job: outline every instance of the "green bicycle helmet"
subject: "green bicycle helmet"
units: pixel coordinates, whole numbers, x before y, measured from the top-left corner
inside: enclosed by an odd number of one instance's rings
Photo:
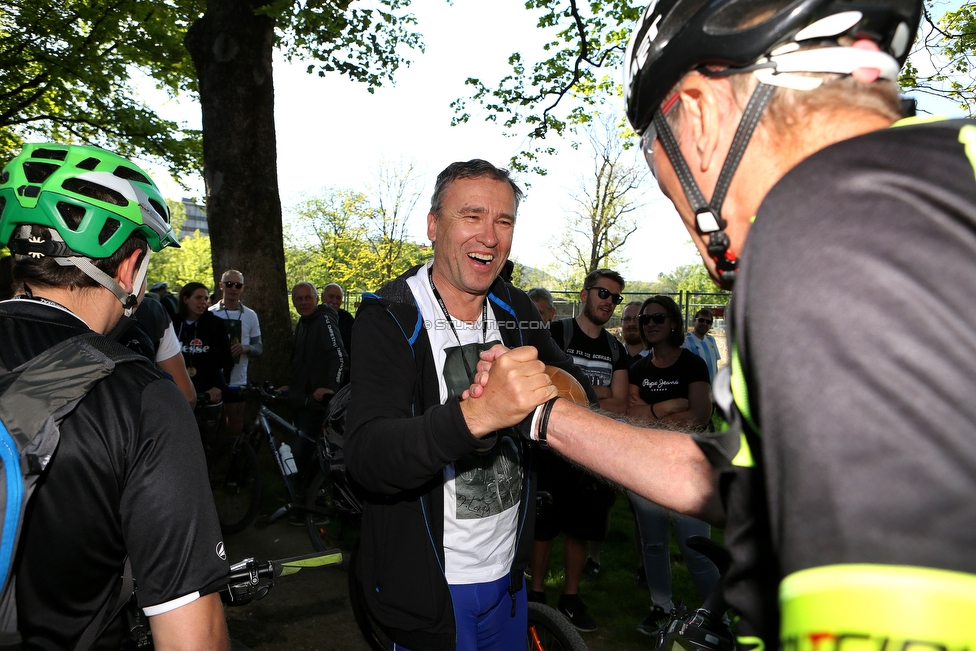
[[[97,147],[43,143],[25,144],[21,153],[7,164],[0,175],[0,244],[8,244],[12,252],[33,256],[108,258],[134,233],[143,234],[153,252],[168,246],[180,246],[169,223],[169,213],[164,199],[150,177],[140,168],[124,158]],[[16,235],[22,225],[39,225],[54,229],[63,241],[36,242]]]

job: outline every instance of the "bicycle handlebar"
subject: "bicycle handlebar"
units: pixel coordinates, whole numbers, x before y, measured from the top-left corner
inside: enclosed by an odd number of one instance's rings
[[[257,397],[263,402],[273,401],[287,397],[287,394],[277,390],[270,382],[266,382],[262,385],[251,384],[239,385],[231,385],[227,387],[227,391],[239,393],[245,397]]]
[[[306,555],[284,559],[258,562],[252,556],[230,566],[231,573],[221,583],[225,584],[218,590],[224,603],[230,605],[244,605],[253,600],[259,600],[265,596],[274,585],[274,578],[297,573],[302,569],[310,567],[320,567],[340,563],[343,557],[340,550],[331,550],[326,552]],[[262,579],[268,582],[262,585]]]

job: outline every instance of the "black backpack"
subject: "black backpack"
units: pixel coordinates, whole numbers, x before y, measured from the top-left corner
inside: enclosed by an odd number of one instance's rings
[[[21,638],[17,628],[16,590],[12,567],[16,554],[26,506],[33,494],[38,480],[49,464],[60,442],[59,425],[98,382],[112,373],[118,364],[146,359],[93,331],[67,339],[15,369],[7,370],[0,365],[0,505],[2,517],[0,528],[0,650],[21,648]],[[132,595],[131,572],[127,558],[118,595],[105,604],[81,636],[76,649],[88,649]]]

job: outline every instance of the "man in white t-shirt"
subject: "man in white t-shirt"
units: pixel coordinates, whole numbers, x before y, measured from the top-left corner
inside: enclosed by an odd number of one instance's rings
[[[259,320],[255,312],[241,303],[241,298],[244,288],[244,276],[240,271],[231,269],[222,274],[219,286],[222,298],[219,302],[208,309],[223,320],[229,337],[234,364],[228,384],[232,386],[240,386],[247,383],[247,368],[249,358],[259,356],[263,350]],[[241,434],[243,423],[243,403],[230,392],[224,398],[228,432],[235,436]]]
[[[717,363],[721,357],[714,337],[708,334],[714,320],[714,313],[709,308],[703,308],[696,312],[693,329],[686,333],[685,341],[682,347],[688,349],[706,362],[709,373],[710,383],[714,383],[714,378],[717,371]]]
[[[428,235],[434,243],[434,261],[412,269],[363,300],[355,323],[351,394],[344,450],[349,473],[369,492],[364,510],[356,575],[369,612],[400,649],[507,650],[525,647],[527,605],[523,574],[531,548],[535,503],[529,470],[535,449],[510,427],[554,395],[541,361],[580,373],[555,345],[527,295],[498,278],[510,250],[521,191],[507,173],[480,159],[451,165],[438,176],[428,218]],[[474,413],[463,395],[475,373],[481,352],[499,343],[511,347],[525,373],[505,376],[513,382],[505,393],[486,391],[491,399]]]

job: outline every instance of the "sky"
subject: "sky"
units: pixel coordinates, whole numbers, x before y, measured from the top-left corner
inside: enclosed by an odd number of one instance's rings
[[[274,67],[279,184],[284,214],[305,196],[314,196],[328,186],[366,191],[382,161],[413,161],[424,174],[422,195],[409,219],[409,233],[416,242],[426,243],[426,218],[433,182],[438,172],[453,161],[483,158],[503,167],[524,144],[522,139],[505,137],[501,125],[486,121],[486,114],[470,101],[471,121],[453,128],[451,101],[469,94],[464,79],[477,76],[490,86],[508,72],[508,56],[517,50],[531,61],[541,58],[546,35],[535,28],[535,17],[524,8],[524,0],[455,0],[414,0],[411,6],[426,44],[426,52],[410,52],[412,66],[398,70],[395,83],[368,93],[365,86],[335,75],[323,78],[305,73],[306,62],[289,64],[276,56]],[[544,162],[549,175],[519,174],[516,180],[529,187],[519,211],[511,257],[519,263],[539,268],[551,268],[558,263],[551,247],[567,226],[566,216],[574,207],[571,199],[592,167],[592,157],[571,147],[569,140],[555,140],[559,155]],[[640,227],[629,239],[617,267],[628,280],[651,281],[681,265],[697,263],[701,261],[673,207],[650,178],[640,193],[641,207],[634,215]],[[168,101],[154,95],[153,103],[162,114],[200,128],[199,106],[193,101]],[[158,167],[149,167],[167,197],[204,196],[202,179],[183,179],[192,189],[186,193]],[[934,105],[927,98],[922,106],[939,113],[958,114],[951,104]],[[636,146],[625,154],[644,165]]]
[[[337,76],[323,78],[305,73],[306,63],[288,64],[276,56],[274,70],[279,183],[284,214],[305,195],[314,195],[328,186],[366,191],[381,161],[413,160],[425,174],[422,195],[408,221],[412,239],[426,244],[426,216],[435,175],[453,161],[482,158],[505,167],[524,141],[504,136],[502,126],[485,121],[486,114],[469,101],[472,118],[467,124],[451,127],[451,102],[469,92],[463,81],[478,76],[490,84],[508,72],[507,59],[512,52],[540,52],[545,39],[535,28],[535,18],[524,7],[524,0],[456,0],[452,6],[444,0],[414,0],[411,6],[426,44],[426,53],[411,52],[412,66],[397,71],[395,84],[378,88],[372,96],[364,86]],[[518,174],[517,182],[530,185],[519,211],[511,257],[519,263],[540,268],[557,263],[549,246],[566,227],[566,214],[574,207],[570,198],[592,166],[592,158],[571,148],[569,140],[555,141],[560,155],[545,162],[549,175]],[[659,273],[700,260],[675,212],[651,179],[638,197],[644,206],[635,216],[641,226],[628,242],[623,257],[630,261],[617,266],[627,279],[654,281]],[[164,115],[200,128],[199,106],[193,101],[172,102],[154,95],[154,105]],[[204,197],[202,179],[183,179],[192,189],[186,193],[158,167],[148,166],[167,198]],[[625,153],[644,166],[636,147]]]

